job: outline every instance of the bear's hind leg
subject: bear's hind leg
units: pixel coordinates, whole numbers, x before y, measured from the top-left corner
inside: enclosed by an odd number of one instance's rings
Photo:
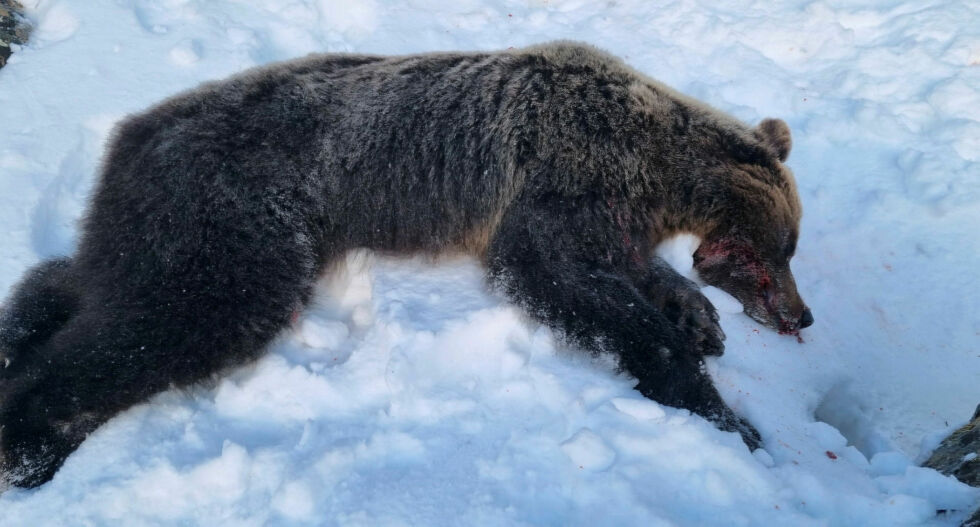
[[[95,429],[121,411],[169,388],[187,386],[258,357],[279,331],[288,326],[292,313],[308,301],[316,277],[311,255],[299,258],[300,250],[292,251],[281,244],[274,249],[252,251],[252,261],[239,265],[231,253],[221,266],[222,283],[216,275],[185,273],[190,278],[177,286],[158,280],[122,283],[98,298],[86,298],[80,311],[23,363],[24,372],[0,385],[0,482],[31,488],[49,481],[70,453]]]
[[[78,306],[78,295],[72,276],[70,258],[60,258],[42,262],[31,269],[20,283],[15,286],[12,293],[0,309],[0,374],[7,378],[15,372],[9,369],[20,357],[31,349],[44,343],[73,315]]]

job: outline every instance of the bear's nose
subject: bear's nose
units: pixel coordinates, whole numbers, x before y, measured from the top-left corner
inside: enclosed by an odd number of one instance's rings
[[[813,316],[809,308],[804,308],[804,309],[799,322],[799,328],[805,328],[810,326],[813,324],[814,320]]]

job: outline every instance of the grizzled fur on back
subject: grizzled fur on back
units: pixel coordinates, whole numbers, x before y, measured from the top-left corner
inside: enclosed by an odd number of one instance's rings
[[[587,349],[614,352],[648,398],[695,411],[758,446],[759,434],[722,402],[703,368],[703,356],[721,354],[723,337],[710,302],[651,252],[658,240],[679,231],[692,231],[706,239],[703,270],[740,299],[760,298],[758,320],[790,333],[807,324],[788,269],[787,244],[795,244],[801,210],[791,173],[782,164],[789,152],[789,132],[782,121],[768,120],[753,129],[639,74],[615,58],[586,45],[562,42],[498,53],[445,53],[409,56],[317,55],[256,69],[174,97],[123,121],[114,133],[82,230],[77,254],[33,269],[8,300],[0,319],[0,354],[6,364],[0,384],[0,478],[27,487],[46,482],[87,434],[118,412],[172,386],[185,386],[256,357],[309,299],[316,276],[349,249],[364,248],[393,253],[470,253],[486,263],[492,283],[534,317]]]

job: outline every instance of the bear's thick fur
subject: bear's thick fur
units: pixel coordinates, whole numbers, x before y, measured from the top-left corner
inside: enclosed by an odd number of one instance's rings
[[[471,253],[485,262],[491,282],[534,317],[585,349],[612,352],[637,380],[640,393],[664,404],[691,409],[726,430],[738,431],[752,449],[760,444],[758,432],[725,405],[705,371],[702,357],[723,352],[716,312],[698,289],[651,253],[661,238],[685,230],[704,239],[694,259],[704,278],[740,298],[750,316],[789,334],[813,321],[797,293],[788,264],[796,242],[801,210],[792,175],[783,164],[791,144],[785,123],[769,118],[754,129],[659,84],[591,46],[563,42],[495,53],[445,53],[410,56],[317,55],[256,69],[179,95],[120,123],[106,155],[74,256],[36,266],[13,292],[0,319],[0,471],[7,483],[32,487],[47,481],[88,434],[117,413],[165,389],[190,385],[226,368],[255,359],[309,299],[317,276],[348,249],[365,248],[392,253]]]

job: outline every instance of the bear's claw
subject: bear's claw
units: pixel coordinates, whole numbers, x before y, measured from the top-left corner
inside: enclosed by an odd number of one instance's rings
[[[753,425],[746,419],[734,413],[731,409],[727,407],[719,409],[717,413],[708,419],[717,424],[720,429],[726,431],[739,433],[743,441],[749,449],[750,452],[762,448],[762,442],[761,435]]]

